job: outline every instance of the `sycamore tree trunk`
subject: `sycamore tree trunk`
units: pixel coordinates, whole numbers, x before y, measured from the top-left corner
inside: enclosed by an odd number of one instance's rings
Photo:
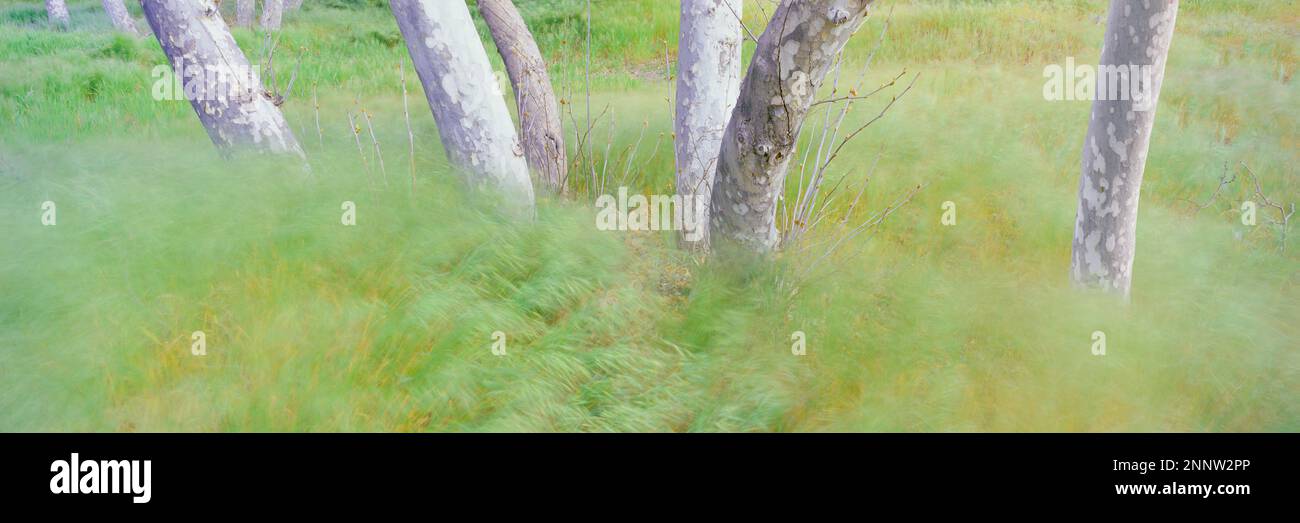
[[[45,0],[45,5],[50,23],[60,28],[67,28],[70,24],[69,13],[64,0]]]
[[[176,74],[182,81],[183,90],[211,139],[226,156],[240,149],[303,156],[303,152],[280,111],[266,94],[255,71],[235,42],[212,0],[142,0],[142,6],[147,20]]]
[[[510,0],[478,0],[477,4],[502,57],[515,94],[523,147],[528,166],[535,172],[542,184],[554,192],[561,193],[566,173],[566,153],[559,109],[544,60],[534,39],[519,13]]]
[[[694,209],[697,200],[707,206],[711,198],[720,147],[740,89],[742,30],[741,17],[743,0],[681,0],[675,123],[676,189],[681,198],[686,212],[698,212],[697,234],[679,234],[679,242],[684,248],[702,250],[708,247],[708,209]]]
[[[390,4],[421,82],[449,160],[463,172],[470,186],[500,192],[508,209],[520,215],[532,216],[533,191],[523,150],[467,6],[462,0],[392,0]]]
[[[807,113],[834,58],[864,19],[872,0],[787,0],[776,9],[759,41],[733,110],[721,145],[711,207],[711,232],[713,240],[725,239],[747,250],[761,253],[775,250],[779,241],[775,215],[790,160]]]
[[[113,25],[119,31],[135,36],[139,36],[139,32],[132,17],[124,4],[123,0],[102,0],[102,4],[105,11]]]
[[[280,29],[283,9],[284,5],[284,0],[263,0],[262,15],[260,21],[262,28],[266,30],[276,30]]]
[[[256,0],[237,0],[236,7],[236,27],[251,27],[253,22],[254,14],[256,10]]]
[[[1072,280],[1081,286],[1096,287],[1128,296],[1132,275],[1139,196],[1153,123],[1167,55],[1174,30],[1178,0],[1112,0],[1097,77],[1097,85],[1083,153],[1071,263]]]

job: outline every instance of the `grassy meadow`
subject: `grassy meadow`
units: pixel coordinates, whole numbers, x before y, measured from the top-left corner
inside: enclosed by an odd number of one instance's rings
[[[1182,0],[1145,174],[1131,304],[1072,288],[1067,275],[1088,102],[1044,101],[1042,68],[1067,60],[1096,63],[1104,28],[1105,0],[886,0],[845,52],[842,87],[854,77],[876,42],[892,5],[892,20],[861,91],[870,90],[905,71],[916,85],[837,157],[826,187],[839,185],[803,246],[762,262],[695,258],[677,250],[673,234],[598,231],[591,173],[649,195],[674,193],[671,131],[678,5],[660,0],[592,0],[590,83],[587,79],[585,1],[516,0],[547,58],[562,103],[573,172],[569,197],[541,197],[535,222],[518,224],[459,187],[446,161],[434,123],[386,1],[311,0],[285,17],[275,62],[282,83],[298,68],[294,91],[282,108],[309,158],[310,170],[264,158],[221,160],[186,102],[153,99],[153,67],[167,62],[155,40],[114,35],[98,1],[70,0],[71,30],[51,30],[39,1],[0,0],[0,431],[1300,431],[1300,229],[1283,238],[1274,211],[1260,205],[1258,226],[1242,226],[1235,209],[1255,192],[1240,164],[1247,163],[1272,201],[1300,202],[1300,95],[1296,82],[1300,1]],[[924,187],[880,225],[818,260],[837,237],[919,185]],[[867,122],[904,86],[904,81],[852,106],[845,129]],[[398,63],[405,63],[416,154],[409,154]],[[238,28],[235,37],[254,63],[266,41],[262,33]],[[772,3],[747,3],[745,24],[758,34]],[[375,140],[363,122],[359,142],[347,118],[369,112]],[[191,356],[192,332],[205,332],[207,355]],[[1238,178],[1203,210],[1226,170]],[[339,223],[345,200],[356,203],[356,226]],[[507,335],[507,356],[489,351],[496,330]],[[42,204],[57,204],[57,225],[42,225]],[[1106,334],[1106,356],[1091,354],[1095,330]],[[941,225],[942,205],[956,204],[956,225]],[[807,355],[791,354],[796,330],[805,334]],[[808,124],[801,139],[815,147],[821,124]],[[785,185],[792,200],[800,181],[795,167]],[[589,106],[595,123],[580,154]]]

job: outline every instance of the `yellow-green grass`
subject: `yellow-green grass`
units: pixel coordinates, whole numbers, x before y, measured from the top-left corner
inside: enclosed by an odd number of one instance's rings
[[[73,2],[73,32],[49,32],[23,13],[42,12],[39,3],[5,2],[0,44],[0,381],[0,430],[389,431],[481,430],[1292,431],[1300,428],[1296,398],[1300,307],[1295,239],[1283,253],[1264,209],[1255,228],[1241,226],[1232,209],[1254,189],[1236,182],[1199,214],[1186,199],[1206,202],[1226,164],[1248,163],[1274,200],[1298,201],[1294,2],[1183,2],[1144,182],[1132,304],[1070,288],[1067,277],[1080,147],[1089,104],[1043,100],[1042,67],[1073,55],[1082,64],[1097,57],[1105,2],[898,2],[889,36],[867,81],[872,88],[904,69],[921,75],[914,89],[834,160],[831,179],[856,192],[877,152],[882,158],[849,224],[859,222],[917,184],[929,185],[870,236],[851,241],[804,280],[790,281],[818,250],[756,264],[720,258],[700,264],[674,249],[671,234],[598,232],[585,180],[574,179],[575,197],[542,199],[536,224],[515,224],[456,186],[408,62],[418,181],[412,194],[397,63],[406,55],[386,9],[363,3],[354,9],[312,6],[287,16],[281,45],[306,48],[298,86],[318,86],[324,138],[318,140],[309,89],[298,92],[284,110],[310,157],[310,175],[291,163],[219,159],[186,103],[152,100],[150,69],[163,61],[155,43],[113,36],[97,17],[98,2]],[[593,133],[595,160],[619,177],[644,125],[629,185],[651,193],[673,193],[666,50],[672,60],[675,6],[665,2],[593,1],[593,109],[612,108]],[[554,1],[525,7],[567,100],[566,131],[584,119],[581,1]],[[364,163],[346,122],[356,99],[372,113],[387,172],[385,185],[363,126]],[[850,198],[841,193],[809,242],[835,237]],[[870,49],[881,24],[877,17],[850,46],[848,72]],[[872,118],[897,87],[855,107],[848,125]],[[41,204],[56,202],[58,225],[41,226]],[[356,202],[357,226],[340,225],[343,201]],[[206,333],[208,355],[191,356],[191,334]],[[507,333],[507,357],[490,353],[494,331]],[[792,332],[806,333],[807,356],[791,355]],[[1107,334],[1107,356],[1091,355],[1094,330]],[[763,26],[758,4],[747,4],[746,20],[755,33]],[[939,224],[944,201],[957,203],[957,224]],[[240,29],[240,44],[252,55],[261,38]]]

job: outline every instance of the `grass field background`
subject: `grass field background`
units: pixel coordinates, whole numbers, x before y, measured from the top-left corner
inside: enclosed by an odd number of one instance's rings
[[[804,279],[793,278],[814,254],[788,253],[764,264],[692,259],[675,249],[671,234],[598,232],[585,179],[574,180],[572,198],[543,198],[536,223],[515,224],[458,188],[386,2],[315,0],[286,15],[276,62],[284,76],[300,62],[298,85],[283,110],[310,158],[310,176],[291,162],[220,160],[187,103],[153,100],[151,69],[167,62],[154,40],[113,35],[98,1],[71,0],[72,30],[53,32],[37,2],[0,0],[0,431],[1300,431],[1300,278],[1294,226],[1284,250],[1263,206],[1258,227],[1241,226],[1234,210],[1254,189],[1237,181],[1201,212],[1227,166],[1241,181],[1245,161],[1273,200],[1300,202],[1300,100],[1294,80],[1300,13],[1297,1],[1183,0],[1142,189],[1132,304],[1071,289],[1067,279],[1080,153],[1090,105],[1042,99],[1044,65],[1098,59],[1106,1],[895,1],[891,26],[866,82],[871,88],[904,71],[921,75],[910,92],[837,158],[831,182],[856,192],[878,154],[877,167],[857,208],[838,197],[810,241],[830,239],[918,184],[929,184],[878,229],[847,244]],[[672,194],[671,110],[677,5],[656,0],[594,0],[590,105],[599,118],[591,139],[597,165],[644,193]],[[561,98],[571,156],[586,118],[585,1],[517,1],[548,59]],[[417,178],[411,188],[398,62],[407,61]],[[381,174],[366,130],[359,155],[346,114],[370,111],[387,173]],[[848,48],[846,72],[869,53],[886,17],[881,9]],[[872,118],[898,87],[854,106],[849,124]],[[772,5],[747,3],[745,22],[757,34]],[[235,37],[255,62],[263,35],[239,28]],[[342,201],[357,203],[357,226],[339,225]],[[190,356],[190,333],[205,331],[208,355]],[[489,352],[493,331],[507,333],[508,357]],[[44,201],[57,203],[57,226],[40,225]],[[944,201],[957,204],[957,225],[939,225]],[[1093,331],[1107,333],[1107,355],[1091,355]],[[792,332],[806,333],[807,356],[791,355]]]

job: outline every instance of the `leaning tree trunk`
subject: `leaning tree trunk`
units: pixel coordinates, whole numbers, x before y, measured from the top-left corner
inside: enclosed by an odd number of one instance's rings
[[[70,24],[69,14],[64,0],[45,0],[45,4],[49,21],[52,24],[61,28],[67,28]]]
[[[776,9],[756,48],[721,145],[711,207],[711,235],[736,243],[744,249],[761,253],[776,249],[779,239],[775,224],[776,204],[782,193],[785,176],[802,125],[815,96],[836,55],[863,21],[872,0],[787,0]]]
[[[260,21],[261,26],[265,30],[276,30],[280,29],[284,4],[284,0],[263,0],[262,15]]]
[[[137,37],[139,34],[134,21],[122,0],[102,0],[103,7],[114,27],[118,30]]]
[[[521,16],[510,0],[479,0],[477,4],[501,55],[514,90],[519,117],[522,141],[527,163],[545,186],[556,193],[561,192],[566,172],[565,151],[560,113],[544,60],[532,35]]]
[[[254,15],[256,8],[256,0],[237,0],[236,7],[236,27],[251,27],[253,22]]]
[[[303,157],[303,152],[278,108],[265,93],[255,72],[231,35],[212,0],[142,0],[144,14],[176,73],[182,79],[185,94],[215,145],[227,156],[238,149],[249,149],[261,152],[296,154]]]
[[[392,0],[390,4],[422,84],[443,144],[450,161],[464,171],[470,186],[498,190],[505,196],[508,207],[519,214],[532,216],[533,191],[523,150],[466,4],[460,0]]]
[[[708,248],[708,206],[714,182],[719,151],[740,87],[742,28],[740,17],[743,5],[742,0],[681,0],[676,115],[674,126],[676,161],[676,190],[688,212],[700,212],[697,226],[701,228],[695,241],[688,240],[685,234],[679,234],[679,242],[684,248],[703,250]],[[693,209],[698,197],[706,209]]]
[[[1178,0],[1112,0],[1097,77],[1096,98],[1092,105],[1090,122],[1084,146],[1071,263],[1072,280],[1077,284],[1088,287],[1098,287],[1128,296],[1135,250],[1135,234],[1140,190],[1167,54],[1173,36]],[[1121,69],[1125,72],[1114,85],[1120,93],[1112,92],[1107,75]],[[1141,80],[1149,80],[1145,89],[1132,89]],[[1120,81],[1131,87],[1122,91]],[[1145,95],[1135,100],[1134,91]]]

